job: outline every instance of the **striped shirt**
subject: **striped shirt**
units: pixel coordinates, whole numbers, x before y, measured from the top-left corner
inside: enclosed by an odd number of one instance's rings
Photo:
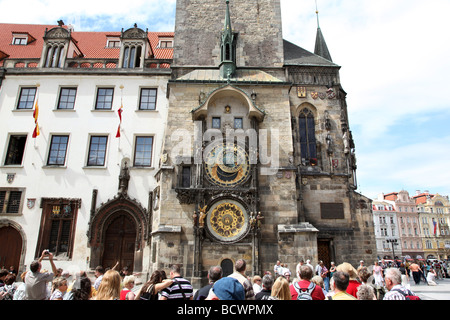
[[[172,285],[161,292],[161,295],[169,300],[180,299],[184,299],[189,300],[193,295],[193,288],[190,282],[187,280],[181,277],[177,277],[173,278],[173,282],[174,281]],[[184,292],[184,297],[183,295]]]

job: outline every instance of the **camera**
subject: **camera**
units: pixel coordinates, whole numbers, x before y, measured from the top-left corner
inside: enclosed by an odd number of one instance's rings
[[[49,255],[49,253],[50,253],[48,249],[46,250],[44,250],[44,255]]]

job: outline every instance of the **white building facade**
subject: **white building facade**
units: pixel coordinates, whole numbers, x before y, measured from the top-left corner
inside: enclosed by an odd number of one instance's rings
[[[1,86],[0,92],[0,241],[12,244],[0,252],[0,268],[13,266],[21,273],[46,248],[56,256],[56,265],[66,270],[88,270],[100,265],[111,267],[118,261],[119,268],[128,267],[135,272],[147,273],[150,254],[149,237],[153,206],[158,206],[158,198],[154,196],[157,185],[155,174],[159,166],[161,145],[167,116],[167,83],[170,76],[171,49],[159,50],[159,38],[173,39],[173,33],[148,33],[136,27],[120,33],[88,33],[76,32],[65,26],[2,25],[11,30],[11,39],[3,39],[2,44],[12,41],[10,47],[3,45],[0,50],[8,55],[0,63]],[[29,35],[23,42],[15,41],[18,35]]]

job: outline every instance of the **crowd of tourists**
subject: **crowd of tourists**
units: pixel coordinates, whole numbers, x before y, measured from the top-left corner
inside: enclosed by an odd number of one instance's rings
[[[375,261],[371,266],[366,266],[363,260],[357,268],[346,262],[336,265],[332,262],[327,268],[321,260],[314,267],[309,260],[299,262],[292,271],[287,264],[277,261],[272,270],[268,270],[262,275],[248,277],[246,260],[241,259],[237,260],[232,274],[224,276],[221,266],[211,267],[208,272],[208,284],[196,291],[190,282],[182,276],[180,265],[173,265],[168,274],[163,270],[154,271],[147,282],[136,287],[136,276],[128,272],[127,267],[119,271],[115,270],[117,265],[107,270],[100,266],[95,269],[95,280],[91,280],[84,271],[72,275],[56,267],[51,253],[44,251],[39,259],[30,264],[30,270],[22,273],[20,277],[22,281],[16,282],[17,273],[13,268],[0,270],[0,300],[172,300],[176,299],[183,300],[420,300],[410,288],[410,277],[417,286],[422,281],[428,285],[437,285],[436,279],[448,277],[446,262],[428,262],[430,263]],[[51,272],[42,268],[43,259],[47,257],[51,267]]]

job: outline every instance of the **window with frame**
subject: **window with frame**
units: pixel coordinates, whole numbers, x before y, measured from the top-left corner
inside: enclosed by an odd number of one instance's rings
[[[235,118],[234,121],[234,129],[243,129],[243,118]]]
[[[151,88],[142,88],[141,91],[140,97],[139,110],[156,110],[157,93],[157,89]]]
[[[47,164],[47,165],[51,165],[64,166],[66,158],[66,156],[68,145],[69,136],[65,135],[55,135],[53,136],[52,136]]]
[[[213,117],[212,120],[212,128],[215,129],[221,129],[221,118],[219,117]]]
[[[300,146],[301,152],[301,158],[308,162],[305,164],[316,164],[317,160],[317,150],[315,132],[315,121],[314,116],[311,110],[305,108],[300,112],[299,119]]]
[[[108,138],[107,136],[91,136],[90,141],[88,160],[87,166],[104,166],[105,164],[107,146]]]
[[[37,88],[33,87],[24,87],[20,89],[20,94],[17,107],[18,110],[29,110],[33,109],[35,99],[37,90]]]
[[[56,257],[72,258],[75,229],[78,211],[81,204],[81,199],[42,198],[41,203],[42,211],[41,225],[36,255],[38,256],[43,250],[47,249]]]
[[[0,188],[0,214],[19,214],[22,212],[24,192],[24,189],[10,188]]]
[[[159,48],[173,48],[173,41],[169,40],[161,40],[160,43]]]
[[[58,109],[62,110],[67,109],[74,109],[75,101],[76,100],[77,88],[62,88],[61,87],[59,100],[57,108]]]
[[[139,167],[151,167],[152,159],[153,137],[149,136],[140,136],[136,137],[135,149],[134,160],[134,166]]]
[[[4,165],[21,165],[23,161],[23,158],[27,139],[27,135],[11,135],[9,141],[9,143],[5,160]]]
[[[28,37],[24,36],[18,36],[13,38],[13,43],[11,44],[16,45],[27,45],[28,43]]]
[[[111,110],[112,108],[114,92],[114,88],[98,88],[95,109],[98,110]]]

